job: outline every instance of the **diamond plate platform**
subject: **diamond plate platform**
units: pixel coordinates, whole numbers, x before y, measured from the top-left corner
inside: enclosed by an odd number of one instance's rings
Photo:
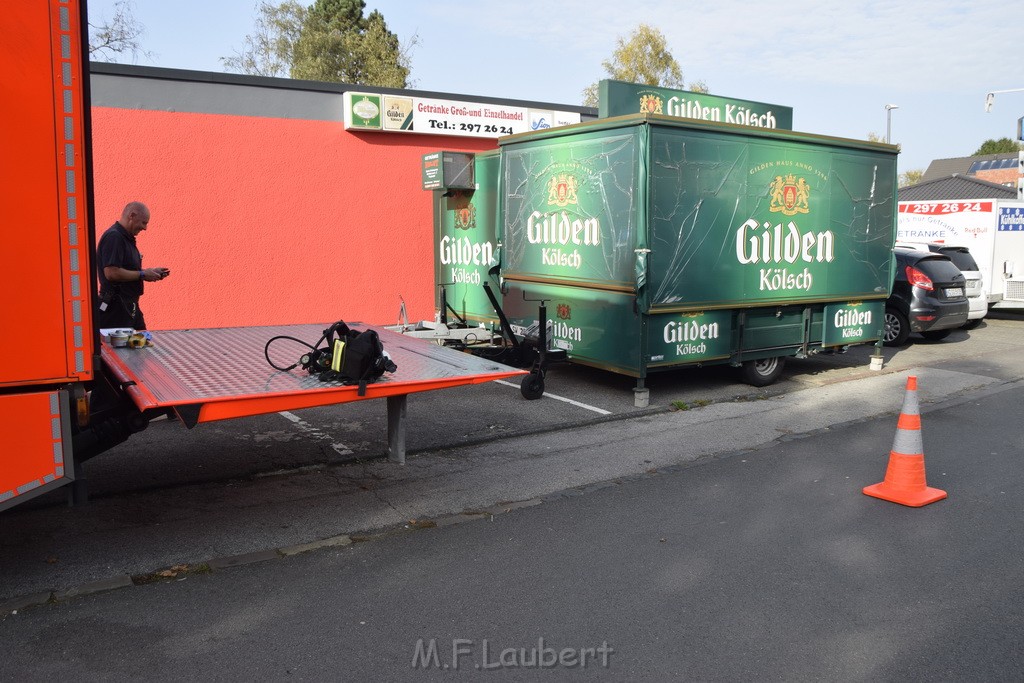
[[[375,329],[398,369],[367,385],[365,396],[358,396],[358,387],[337,382],[322,382],[299,367],[283,373],[270,367],[263,353],[270,339],[269,356],[280,368],[292,365],[310,346],[315,345],[330,324],[152,331],[154,346],[141,349],[114,348],[104,343],[101,347],[102,360],[141,411],[173,408],[189,428],[198,423],[377,398],[388,398],[389,440],[392,446],[392,459],[404,461],[404,428],[405,398],[408,394],[484,382],[523,374],[527,372],[375,326],[350,322],[352,329]],[[393,443],[399,436],[402,444]]]

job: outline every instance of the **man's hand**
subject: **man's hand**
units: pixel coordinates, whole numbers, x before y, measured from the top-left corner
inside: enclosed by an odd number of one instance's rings
[[[158,281],[163,279],[169,275],[170,271],[168,268],[159,267],[157,268],[150,268],[140,271],[142,280],[147,281]]]

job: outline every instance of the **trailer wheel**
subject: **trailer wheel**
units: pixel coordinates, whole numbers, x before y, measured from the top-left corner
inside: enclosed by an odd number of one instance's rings
[[[785,357],[772,357],[742,362],[742,373],[744,381],[749,384],[756,387],[761,387],[769,385],[773,383],[780,377],[785,364]]]
[[[541,398],[544,392],[544,378],[539,372],[532,372],[522,378],[520,387],[522,396],[528,400],[533,400]]]

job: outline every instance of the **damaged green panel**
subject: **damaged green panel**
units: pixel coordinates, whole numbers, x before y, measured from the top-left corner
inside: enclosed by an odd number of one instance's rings
[[[521,144],[503,149],[504,219],[505,250],[502,271],[505,278],[567,283],[633,291],[635,281],[634,265],[641,196],[640,128],[635,125],[615,130],[587,133]]]
[[[891,282],[892,208],[895,202],[895,158],[832,149],[808,142],[759,139],[740,135],[725,135],[655,126],[653,130],[650,181],[650,211],[649,300],[651,310],[815,302],[854,297],[885,297]]]
[[[487,280],[489,269],[497,264],[498,254],[497,211],[499,158],[497,152],[476,154],[474,171],[477,182],[477,190],[434,191],[433,195],[435,206],[434,226],[435,230],[435,304],[438,311],[442,308],[441,294],[443,289],[447,304],[461,317],[472,322],[493,322],[497,317],[481,285]],[[450,310],[447,317],[453,317]]]
[[[522,330],[537,321],[536,303],[524,299],[547,299],[555,344],[566,350],[571,360],[643,378],[651,370],[706,363],[736,363],[777,356],[806,356],[830,348],[879,339],[884,303],[892,284],[896,197],[896,147],[755,127],[689,121],[658,115],[633,115],[502,138],[500,223],[504,242],[501,274],[508,289],[503,304],[513,325]]]

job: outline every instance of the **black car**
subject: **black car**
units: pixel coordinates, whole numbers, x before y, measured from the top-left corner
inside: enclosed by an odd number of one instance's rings
[[[967,247],[951,245],[944,243],[925,243],[921,244],[904,244],[899,246],[944,254],[949,257],[966,278],[966,293],[968,297],[969,307],[968,322],[962,327],[966,329],[974,329],[981,323],[988,311],[988,301],[983,282],[983,275],[980,268]]]
[[[899,346],[905,344],[911,332],[916,332],[930,340],[939,340],[948,336],[953,329],[963,326],[968,320],[969,304],[966,294],[966,279],[949,257],[943,254],[898,247],[894,249],[896,263],[896,272],[892,293],[886,302],[884,340],[885,346]]]

